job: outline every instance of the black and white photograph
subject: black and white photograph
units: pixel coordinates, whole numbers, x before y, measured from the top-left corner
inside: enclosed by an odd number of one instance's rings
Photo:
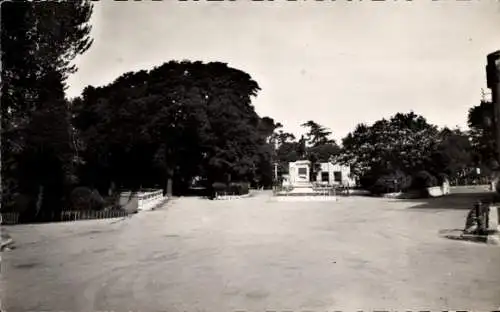
[[[365,312],[456,311],[492,312],[500,309],[500,0],[99,0],[68,0],[60,1],[2,1],[0,8],[1,92],[0,312]]]

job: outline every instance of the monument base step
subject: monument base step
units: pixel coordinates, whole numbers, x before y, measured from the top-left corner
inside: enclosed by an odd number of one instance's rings
[[[315,196],[304,194],[303,194],[299,196],[295,195],[296,196],[274,196],[271,201],[280,201],[297,202],[301,202],[310,201],[308,202],[317,201],[338,201],[338,197],[334,196]]]

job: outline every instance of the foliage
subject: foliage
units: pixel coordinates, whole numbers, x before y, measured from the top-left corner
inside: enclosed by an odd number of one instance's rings
[[[245,182],[232,182],[228,184],[219,182],[217,182],[212,184],[212,188],[213,192],[212,197],[214,197],[218,195],[244,195],[249,193],[249,184]]]
[[[369,181],[363,180],[364,183],[366,183],[366,188],[374,194],[379,194],[395,192],[403,191],[408,190],[412,182],[411,176],[400,170],[396,170],[395,172],[388,172],[381,175],[377,177],[373,177],[374,181]]]
[[[225,63],[180,62],[172,61],[150,70],[124,74],[111,84],[100,88],[87,87],[80,98],[74,100],[75,125],[85,145],[82,152],[86,163],[84,171],[91,173],[85,177],[87,183],[99,183],[101,190],[107,189],[113,181],[122,187],[135,188],[161,183],[169,193],[169,185],[175,180],[176,192],[183,192],[195,176],[203,176],[209,185],[215,181],[229,181],[233,180],[271,182],[273,149],[269,144],[275,125],[271,118],[259,118],[251,104],[251,98],[257,94],[259,87],[247,73],[228,67]]]
[[[96,189],[92,190],[87,187],[77,187],[70,193],[71,202],[71,206],[72,210],[80,210],[84,211],[91,210],[102,210],[106,202]]]
[[[72,210],[90,210],[91,208],[91,201],[92,191],[90,188],[86,187],[77,187],[72,191],[70,195],[71,201],[71,206]]]
[[[3,205],[8,207],[16,204],[16,198],[28,197],[29,206],[23,220],[52,215],[54,211],[60,210],[65,187],[74,180],[71,130],[68,107],[64,97],[65,78],[77,69],[71,62],[76,56],[85,52],[91,44],[89,19],[92,12],[92,2],[82,1],[40,3],[41,2],[13,2],[3,3],[1,12],[2,70],[2,158]],[[36,212],[36,198],[42,198],[41,213]]]
[[[331,160],[352,166],[351,171],[359,177],[362,185],[377,192],[386,191],[397,188],[390,183],[398,173],[408,176],[413,176],[412,187],[434,186],[439,184],[435,177],[440,177],[439,181],[443,180],[445,176],[458,176],[469,171],[474,164],[474,149],[470,142],[469,135],[457,129],[452,130],[445,128],[440,130],[435,126],[427,122],[424,117],[411,113],[398,113],[388,119],[377,120],[373,125],[360,124],[343,139],[343,144],[340,154]],[[405,189],[402,185],[407,183],[398,182],[398,187]]]
[[[241,182],[237,183],[232,182],[232,183],[229,184],[229,192],[230,194],[239,195],[244,195],[249,193],[249,187],[248,183]]]
[[[482,101],[480,104],[469,109],[468,116],[468,125],[470,129],[470,134],[472,146],[476,152],[473,155],[476,166],[492,169],[498,166],[496,159],[496,143],[494,133],[494,124],[493,120],[494,114],[493,109],[494,107],[492,102],[488,102]]]
[[[314,157],[315,161],[323,163],[324,162],[328,162],[331,158],[333,156],[337,156],[340,152],[340,148],[337,144],[333,143],[325,143],[325,144],[313,146],[313,147],[308,148],[307,153],[309,156],[309,158]]]
[[[413,189],[417,189],[417,190],[431,187],[438,186],[439,182],[437,178],[428,172],[429,171],[422,170],[415,174],[411,187]]]
[[[301,138],[299,142],[299,153],[311,162],[310,179],[312,182],[316,179],[318,171],[320,171],[322,162],[328,162],[332,157],[337,155],[340,149],[334,140],[328,138],[333,133],[325,127],[311,120],[310,120],[302,124],[302,127],[308,128],[307,136]]]
[[[314,147],[327,144],[334,142],[328,138],[332,132],[327,129],[326,127],[322,126],[315,122],[310,120],[300,125],[303,127],[308,128],[308,132],[306,134],[307,141],[308,145]]]
[[[388,170],[393,171],[400,170],[406,172],[414,172],[423,169],[430,162],[431,152],[439,134],[437,127],[430,124],[423,117],[411,112],[406,114],[398,113],[388,120],[384,119],[377,121],[371,126],[360,124],[344,138],[341,152],[338,157],[334,157],[334,161],[351,166],[351,170],[355,175],[362,176],[370,173],[375,174]]]
[[[430,168],[433,172],[445,174],[449,176],[454,177],[467,170],[473,166],[473,153],[474,151],[469,139],[469,136],[462,132],[458,129],[452,130],[445,128],[440,133],[439,139],[435,145],[431,157],[432,162]]]

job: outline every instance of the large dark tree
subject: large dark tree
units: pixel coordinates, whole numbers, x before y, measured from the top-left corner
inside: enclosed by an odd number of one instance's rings
[[[359,124],[354,131],[348,134],[343,140],[342,153],[334,159],[350,166],[354,174],[360,176],[368,174],[380,174],[387,171],[393,171],[416,172],[420,170],[424,170],[429,163],[431,154],[439,133],[437,127],[428,123],[425,118],[411,112],[406,114],[398,113],[389,119],[382,119],[370,126],[363,124]]]
[[[473,161],[473,149],[468,135],[457,129],[451,130],[445,127],[440,133],[439,138],[435,145],[431,156],[430,171],[445,174],[451,178],[457,178],[463,175],[471,169],[474,164]]]
[[[330,139],[329,136],[333,133],[325,127],[311,120],[309,120],[301,126],[308,128],[308,132],[306,133],[307,145],[305,156],[311,163],[310,179],[315,180],[317,173],[321,168],[321,163],[328,161],[339,153],[340,149],[334,140]]]
[[[470,135],[475,152],[474,157],[475,164],[480,167],[494,169],[498,167],[496,151],[496,143],[494,133],[493,104],[490,102],[482,101],[480,105],[472,107],[469,111],[468,116],[468,125],[470,129]]]
[[[311,120],[310,120],[300,125],[303,127],[308,128],[306,135],[308,145],[315,147],[315,146],[327,144],[333,142],[329,138],[332,132],[326,128]]]
[[[92,4],[88,1],[70,1],[68,2],[10,2],[2,4],[1,17],[2,79],[2,160],[3,204],[10,208],[14,207],[15,202],[24,198],[26,216],[48,215],[61,209],[64,179],[69,175],[72,165],[71,131],[67,104],[64,98],[64,82],[67,76],[77,69],[70,63],[77,55],[86,51],[91,44],[89,19],[92,12]]]
[[[107,184],[115,183],[128,188],[136,188],[161,184],[169,194],[175,181],[176,192],[182,192],[194,177],[201,176],[210,184],[217,181],[226,182],[233,180],[249,182],[269,175],[271,151],[267,146],[274,123],[269,119],[261,119],[255,112],[250,100],[260,89],[247,73],[229,67],[223,63],[179,62],[171,61],[151,70],[124,74],[111,84],[100,88],[88,87],[80,98],[75,101],[75,124],[85,145],[86,172],[97,173],[87,178],[88,183],[103,181]]]

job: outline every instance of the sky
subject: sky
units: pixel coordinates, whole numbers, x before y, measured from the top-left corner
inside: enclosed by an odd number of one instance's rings
[[[246,72],[257,82],[262,89],[252,103],[260,116],[270,116],[284,125],[284,129],[298,135],[305,131],[299,126],[310,119],[332,130],[332,138],[339,141],[359,123],[371,123],[399,112],[413,111],[426,117],[429,122],[442,126],[466,128],[468,108],[479,104],[482,88],[486,89],[485,73],[486,55],[500,49],[500,0],[450,0],[338,1],[288,0],[260,1],[241,0],[218,2],[165,0],[161,2],[143,1],[116,2],[112,1],[95,2],[91,20],[94,43],[87,52],[74,61],[80,70],[68,79],[67,97],[76,97],[87,85],[100,86],[110,83],[125,72],[152,68],[170,60],[219,61]]]

